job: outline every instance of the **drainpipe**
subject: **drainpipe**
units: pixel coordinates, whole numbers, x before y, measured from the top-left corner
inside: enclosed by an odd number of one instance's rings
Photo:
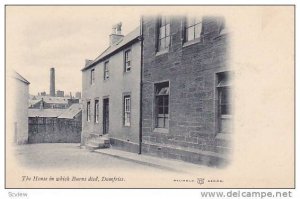
[[[142,96],[143,78],[143,16],[141,16],[140,23],[140,32],[141,50],[141,63],[140,80],[140,110],[139,127],[139,150],[138,154],[141,154],[142,152],[142,112]]]

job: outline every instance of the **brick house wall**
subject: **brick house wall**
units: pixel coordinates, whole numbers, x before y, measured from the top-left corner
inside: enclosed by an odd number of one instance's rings
[[[171,40],[169,49],[165,52],[157,52],[157,17],[149,16],[143,18],[143,42],[144,46],[143,55],[142,119],[142,145],[143,153],[149,154],[161,157],[173,158],[196,163],[202,163],[210,165],[215,165],[219,164],[225,160],[225,155],[230,151],[229,142],[218,135],[217,104],[216,100],[217,96],[216,84],[218,72],[229,71],[227,62],[228,58],[228,41],[227,35],[220,35],[221,24],[223,24],[223,19],[218,17],[204,17],[202,20],[202,35],[201,39],[195,41],[185,42],[184,31],[184,23],[185,17],[171,17],[170,26],[170,34]],[[155,82],[169,81],[169,128],[162,130],[155,127]]]

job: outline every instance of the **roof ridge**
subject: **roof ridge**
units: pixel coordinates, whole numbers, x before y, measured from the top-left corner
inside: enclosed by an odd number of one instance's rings
[[[105,57],[119,50],[120,48],[129,43],[136,38],[140,36],[140,31],[139,33],[140,26],[138,26],[135,28],[114,44],[108,47],[98,56],[90,63],[80,70],[82,70],[83,71],[89,68],[99,61],[100,60]],[[125,42],[123,45],[120,43]],[[127,41],[125,40],[128,39],[128,38],[130,39]],[[108,51],[112,50],[111,51],[111,52]],[[129,37],[134,37],[132,38]],[[119,45],[120,44],[122,45]]]

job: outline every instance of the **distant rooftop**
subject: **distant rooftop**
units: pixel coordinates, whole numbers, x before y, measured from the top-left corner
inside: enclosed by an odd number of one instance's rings
[[[69,108],[60,115],[57,117],[59,118],[72,119],[82,110],[81,105],[82,104],[72,104]]]
[[[27,80],[17,72],[15,71],[13,71],[13,76],[14,78],[19,80],[27,84],[29,84],[31,83]]]
[[[81,108],[81,104],[73,104],[67,109],[28,109],[28,117],[38,117],[53,118],[57,118],[72,119],[82,110]]]
[[[65,110],[66,109],[28,109],[28,117],[50,117],[54,118],[57,117],[62,114]]]

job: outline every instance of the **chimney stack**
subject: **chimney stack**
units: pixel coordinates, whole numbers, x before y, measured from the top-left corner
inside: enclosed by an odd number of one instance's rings
[[[122,34],[122,24],[120,21],[119,23],[113,26],[112,29],[112,33],[109,37],[110,41],[110,46],[111,46],[117,42],[122,38],[125,36],[123,35]]]
[[[53,96],[54,98],[55,94],[55,68],[50,68],[50,96]]]

